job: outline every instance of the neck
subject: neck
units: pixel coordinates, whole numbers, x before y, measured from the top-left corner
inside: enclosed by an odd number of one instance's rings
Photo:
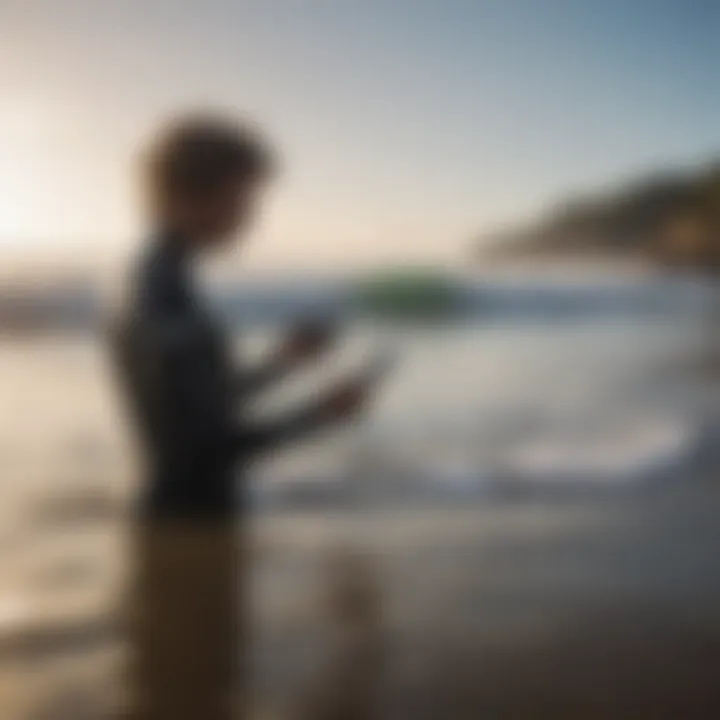
[[[193,234],[185,230],[179,229],[167,224],[159,224],[154,234],[158,245],[171,254],[178,257],[178,259],[189,259],[195,254],[194,249]]]

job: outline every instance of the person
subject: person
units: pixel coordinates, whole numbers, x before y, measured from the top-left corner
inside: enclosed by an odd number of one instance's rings
[[[259,457],[319,429],[351,418],[363,408],[371,389],[367,378],[351,377],[322,392],[306,406],[272,422],[253,422],[246,411],[250,398],[288,372],[316,358],[330,346],[331,333],[316,325],[292,330],[274,358],[258,369],[243,368],[233,361],[228,331],[203,301],[192,272],[199,258],[226,249],[234,239],[246,236],[273,175],[275,160],[257,132],[222,116],[206,115],[181,118],[163,131],[151,145],[144,167],[151,231],[133,274],[127,299],[113,326],[113,352],[122,386],[141,445],[143,474],[134,539],[131,691],[123,716],[139,720],[198,718],[212,720],[243,716],[248,706],[247,538],[242,518],[248,466]]]

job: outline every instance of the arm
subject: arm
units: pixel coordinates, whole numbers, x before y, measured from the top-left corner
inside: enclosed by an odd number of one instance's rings
[[[163,413],[167,423],[173,451],[185,461],[202,466],[254,458],[288,443],[297,441],[312,433],[348,418],[360,409],[367,394],[366,378],[347,381],[329,390],[314,402],[275,421],[265,422],[235,419],[233,398],[227,396],[226,370],[221,357],[215,355],[202,330],[182,322],[166,323],[151,334],[156,366],[155,381],[161,387],[165,406]]]
[[[235,392],[244,399],[248,399],[257,394],[262,392],[273,384],[282,380],[284,376],[308,362],[317,358],[329,348],[335,331],[330,327],[316,323],[307,323],[300,325],[291,331],[279,349],[271,359],[259,367],[243,370],[238,373],[234,384]]]
[[[347,391],[342,389],[331,392],[314,402],[273,421],[236,420],[233,398],[227,396],[224,368],[221,362],[216,362],[211,351],[193,328],[184,328],[169,324],[153,333],[156,361],[159,366],[156,372],[156,382],[162,386],[167,405],[164,414],[169,423],[174,447],[192,462],[196,461],[201,464],[239,460],[249,460],[289,443],[297,441],[342,419],[345,408]]]
[[[238,453],[252,456],[301,439],[313,432],[352,419],[363,409],[376,379],[371,375],[363,374],[343,381],[330,388],[313,403],[274,422],[263,424],[259,423],[249,424],[236,432],[232,443]]]
[[[250,368],[244,368],[237,371],[233,388],[237,397],[250,400],[254,395],[264,392],[267,388],[280,381],[292,370],[292,365],[279,353],[264,364]]]
[[[312,433],[323,429],[333,423],[333,419],[322,405],[318,403],[297,410],[276,420],[262,422],[254,421],[236,425],[228,440],[228,452],[238,458],[252,459],[260,454],[267,453],[293,442],[299,441]]]

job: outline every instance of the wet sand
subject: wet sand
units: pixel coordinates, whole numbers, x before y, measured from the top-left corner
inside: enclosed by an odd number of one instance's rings
[[[720,716],[720,571],[716,568],[720,545],[720,487],[710,478],[689,480],[686,487],[662,487],[647,491],[618,490],[532,501],[523,498],[489,501],[482,507],[377,513],[367,521],[362,545],[373,554],[384,591],[383,660],[376,668],[382,689],[382,717],[420,720],[442,718],[603,718],[707,718]],[[292,665],[293,652],[313,642],[295,623],[279,633],[282,612],[273,613],[267,604],[263,627],[264,663],[260,662],[261,689],[265,704],[292,685],[277,668]],[[316,528],[324,523],[308,517],[261,523],[260,537],[273,538],[274,553],[312,573],[312,557],[333,536],[318,537]],[[265,583],[272,574],[272,562],[265,564]],[[312,623],[304,624],[306,634],[312,632]]]
[[[720,482],[709,474],[662,486],[526,493],[489,497],[474,505],[397,506],[347,515],[340,512],[289,512],[261,515],[255,519],[255,678],[258,718],[382,717],[401,720],[493,718],[599,720],[676,718],[704,720],[720,716],[720,640]],[[3,718],[23,720],[80,720],[100,717],[118,681],[118,636],[115,617],[107,602],[96,610],[2,634],[0,657],[6,681],[2,686]],[[351,621],[333,626],[327,595],[337,578],[327,561],[346,543],[360,549],[372,560],[369,582],[382,613],[355,633]],[[336,704],[371,692],[378,694],[377,713],[321,715],[322,698],[332,697]]]

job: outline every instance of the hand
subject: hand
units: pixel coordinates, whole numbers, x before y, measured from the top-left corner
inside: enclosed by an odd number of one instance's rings
[[[374,384],[370,379],[364,376],[360,376],[343,381],[330,390],[320,402],[319,410],[322,416],[330,422],[337,422],[349,420],[360,414],[368,403]]]
[[[281,362],[286,365],[291,366],[307,362],[318,357],[331,347],[334,333],[332,327],[316,323],[307,323],[299,325],[289,333],[280,351]]]

